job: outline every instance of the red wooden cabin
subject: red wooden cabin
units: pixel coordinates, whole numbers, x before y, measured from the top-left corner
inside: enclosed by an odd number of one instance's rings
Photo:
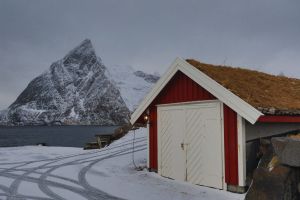
[[[246,141],[265,136],[279,133],[300,128],[300,80],[281,77],[244,69],[204,64],[194,60],[184,60],[177,58],[132,115],[131,123],[148,123],[149,133],[149,160],[148,165],[149,169],[156,171],[161,175],[171,178],[211,187],[239,192],[243,191],[246,185]],[[285,90],[280,93],[279,88],[285,84]],[[278,91],[274,94],[274,90]]]

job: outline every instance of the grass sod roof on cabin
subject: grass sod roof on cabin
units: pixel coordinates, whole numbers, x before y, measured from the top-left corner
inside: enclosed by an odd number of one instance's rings
[[[216,65],[202,63],[193,59],[187,59],[186,61],[204,73],[230,91],[266,115],[300,115],[300,79],[290,78],[282,76],[277,76],[257,71],[247,69]]]

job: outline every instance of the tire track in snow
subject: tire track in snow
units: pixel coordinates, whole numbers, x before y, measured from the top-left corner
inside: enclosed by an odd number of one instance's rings
[[[104,149],[86,153],[76,155],[62,156],[55,159],[47,159],[35,161],[8,163],[4,163],[4,165],[12,164],[10,165],[19,164],[11,168],[3,168],[0,172],[0,176],[14,179],[13,183],[8,187],[0,185],[0,189],[2,189],[4,193],[0,193],[0,196],[6,196],[7,200],[28,199],[42,199],[49,200],[51,199],[66,200],[54,192],[49,188],[49,186],[63,189],[80,195],[86,199],[96,200],[97,199],[107,199],[120,200],[120,198],[115,197],[104,192],[92,186],[87,182],[86,177],[87,172],[92,168],[92,166],[104,160],[132,153],[132,147],[125,148],[127,146],[131,145],[132,139],[121,143],[110,148],[108,147]],[[40,190],[46,194],[50,198],[37,197],[19,194],[17,192],[22,181],[29,182],[38,184]],[[80,170],[78,174],[78,181],[68,178],[52,174],[53,171],[62,167],[73,165],[77,165],[80,164],[88,164]],[[137,148],[135,152],[146,149],[144,144],[140,144],[146,141],[145,137],[136,138]],[[79,186],[78,188],[73,186],[53,181],[47,180],[48,177],[52,177],[67,181],[68,181]],[[46,160],[48,162],[36,167],[20,169],[17,169],[33,163],[45,162]],[[73,158],[75,159],[61,164],[54,164],[56,163],[69,158]],[[42,175],[38,178],[30,177],[29,174],[37,174]],[[23,171],[24,173],[20,175],[13,174],[14,171]],[[39,169],[49,169],[45,172],[38,172]],[[125,147],[122,149],[120,150],[121,147]],[[114,149],[118,150],[113,151]]]
[[[86,182],[82,181],[85,180],[80,174],[86,174],[86,167],[84,167],[84,168],[80,170],[79,175],[79,185],[83,186],[85,189],[84,191],[80,191],[69,188],[63,188],[68,190],[84,197],[87,199],[96,199],[94,200],[103,199],[119,199],[112,196],[103,192],[104,191],[90,187]],[[54,171],[61,167],[66,166],[73,165],[77,160],[62,165],[53,167],[48,170],[40,177],[39,186],[40,190],[42,191],[49,196],[55,198],[62,200],[64,200],[62,197],[58,198],[53,191],[50,190],[48,185],[44,183],[46,182],[45,181],[50,174]],[[116,151],[109,155],[104,156],[106,157],[99,158],[92,162],[92,163],[96,163],[104,160],[110,158],[117,156],[119,154],[120,154],[124,155],[132,152],[128,150],[130,150],[133,148],[127,148],[129,149],[124,149]],[[88,190],[88,193],[84,192]]]

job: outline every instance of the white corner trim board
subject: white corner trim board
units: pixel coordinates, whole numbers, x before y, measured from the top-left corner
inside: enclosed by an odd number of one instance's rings
[[[239,186],[246,186],[246,138],[245,131],[246,133],[245,126],[245,120],[239,115],[237,115],[237,121],[238,139],[238,172],[239,182]]]
[[[264,115],[255,108],[240,98],[224,87],[208,76],[204,73],[194,67],[184,60],[180,58],[176,58],[166,72],[155,85],[154,87],[141,103],[134,113],[132,115],[130,121],[133,125],[136,121],[143,113],[159,93],[165,86],[174,75],[179,70],[213,95],[232,109],[252,124],[254,124],[260,116]]]

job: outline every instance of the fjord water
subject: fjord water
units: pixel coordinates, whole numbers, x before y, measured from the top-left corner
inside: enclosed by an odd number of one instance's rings
[[[117,127],[118,126],[23,126],[21,127],[0,127],[0,147],[10,147],[31,145],[35,145],[43,143],[49,146],[55,146],[78,147],[83,147],[87,142],[91,142],[96,141],[95,136],[97,134],[112,134]]]

